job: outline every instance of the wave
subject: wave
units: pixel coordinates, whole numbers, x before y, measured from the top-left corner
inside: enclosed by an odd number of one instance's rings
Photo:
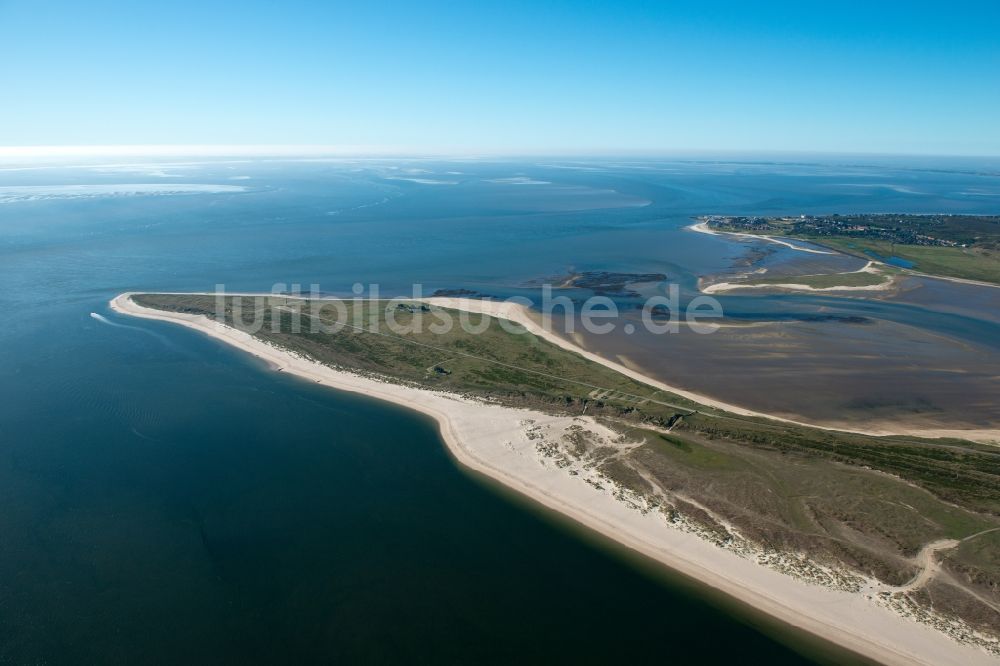
[[[101,323],[112,327],[130,330],[138,331],[151,336],[155,338],[171,348],[177,348],[168,338],[161,334],[139,326],[129,325],[113,321],[102,315],[95,312],[91,312],[90,317]]]
[[[534,179],[527,177],[522,177],[515,177],[488,179],[486,182],[498,184],[521,185],[548,185],[553,184],[549,181],[546,181]]]

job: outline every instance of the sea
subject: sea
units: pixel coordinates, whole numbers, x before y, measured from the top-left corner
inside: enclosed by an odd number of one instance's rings
[[[450,458],[430,420],[394,406],[309,385],[187,329],[118,315],[106,303],[122,291],[263,291],[315,284],[325,294],[351,294],[355,285],[389,296],[462,289],[499,297],[519,295],[536,300],[543,281],[586,271],[664,273],[686,300],[696,297],[698,280],[761,265],[803,272],[801,251],[689,231],[693,216],[709,214],[788,215],[841,212],[1000,213],[1000,163],[991,160],[828,156],[696,158],[396,159],[123,159],[0,165],[0,577],[0,664],[151,663],[700,663],[864,663],[855,657],[776,622],[599,538],[462,469]],[[587,345],[686,387],[741,404],[819,420],[890,421],[908,418],[986,428],[1000,423],[1000,310],[995,289],[916,279],[894,296],[719,295],[728,322],[779,322],[788,354],[761,355],[761,340],[744,335],[582,338]],[[833,366],[837,377],[817,387],[817,377]],[[611,295],[628,311],[636,298]]]

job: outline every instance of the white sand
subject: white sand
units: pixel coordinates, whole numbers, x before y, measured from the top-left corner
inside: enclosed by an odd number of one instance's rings
[[[785,622],[888,664],[995,664],[999,661],[978,648],[962,645],[933,628],[902,617],[859,594],[848,593],[802,582],[715,546],[694,535],[671,527],[662,514],[641,512],[614,497],[609,489],[599,490],[552,464],[545,464],[528,429],[541,425],[557,436],[571,425],[582,424],[596,434],[609,434],[591,419],[560,417],[471,401],[447,394],[393,384],[339,370],[291,354],[203,316],[172,313],[144,308],[133,303],[127,293],[110,301],[116,313],[172,322],[197,330],[267,361],[274,368],[335,389],[359,393],[418,411],[435,419],[448,449],[460,463],[490,477],[608,537]],[[487,313],[506,304],[456,299],[428,299],[443,306],[470,308],[470,303]],[[512,313],[523,325],[536,325],[526,314]],[[570,349],[573,345],[548,334],[543,337]]]
[[[885,291],[891,289],[895,283],[894,275],[887,274],[882,282],[870,285],[815,287],[800,283],[764,283],[742,282],[735,283],[723,282],[712,284],[699,289],[702,293],[707,294],[721,293],[739,289],[781,289],[797,291],[824,292],[837,291]],[[860,273],[880,274],[875,261],[869,261],[865,266],[855,271],[848,271],[834,275],[850,275]],[[789,280],[794,280],[794,276],[790,276]]]
[[[894,280],[890,277],[886,281],[872,285],[836,286],[820,288],[798,283],[739,283],[721,282],[706,286],[699,290],[705,294],[713,294],[742,289],[781,289],[795,291],[824,292],[863,291],[886,291],[893,286]]]
[[[643,383],[688,399],[700,404],[742,416],[766,418],[775,421],[825,430],[876,436],[902,435],[931,438],[944,437],[955,437],[983,443],[1000,444],[1000,429],[953,430],[929,430],[920,428],[908,429],[889,424],[880,429],[857,429],[846,425],[827,426],[793,420],[772,414],[755,411],[722,401],[660,381],[637,370],[595,354],[545,328],[533,318],[529,309],[518,303],[450,297],[432,297],[421,300],[440,307],[486,314],[516,322],[533,334],[561,347]]]
[[[746,238],[750,239],[763,240],[784,246],[794,250],[808,253],[819,254],[834,255],[839,253],[834,251],[822,250],[797,245],[785,240],[776,237],[760,234],[754,234],[735,232],[724,232],[711,229],[706,222],[696,223],[685,228],[696,232],[711,235],[722,235]]]
[[[799,251],[820,254],[845,254],[837,251],[827,251],[797,246],[776,237],[759,234],[752,234],[720,231],[711,229],[706,221],[685,227],[689,230],[709,235],[723,235],[763,240],[783,245]],[[954,277],[924,273],[917,270],[897,267],[878,261],[873,261],[872,263],[894,268],[908,275],[919,277],[946,281],[961,284],[995,288],[1000,288],[1000,284],[971,279]],[[804,285],[792,285],[795,288],[808,287]],[[731,283],[719,283],[720,286]],[[771,285],[775,286],[788,286],[786,285]]]

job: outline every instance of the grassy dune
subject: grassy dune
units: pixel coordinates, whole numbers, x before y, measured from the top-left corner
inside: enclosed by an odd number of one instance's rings
[[[924,544],[938,539],[974,537],[943,557],[944,575],[935,584],[949,587],[933,597],[935,609],[961,616],[979,626],[1000,632],[1000,563],[994,547],[1000,526],[1000,449],[964,441],[867,436],[835,432],[728,414],[644,385],[529,334],[503,331],[497,320],[468,314],[469,322],[485,327],[480,335],[469,334],[456,327],[441,335],[425,329],[438,320],[433,309],[417,304],[366,303],[360,312],[348,311],[348,327],[336,333],[308,332],[313,320],[333,325],[336,315],[330,305],[277,298],[257,312],[251,298],[243,299],[243,321],[260,316],[259,338],[333,366],[428,388],[475,395],[510,405],[560,413],[593,415],[639,444],[622,451],[591,452],[592,462],[621,484],[662,504],[667,511],[681,510],[724,539],[733,530],[751,541],[782,551],[805,552],[817,561],[845,566],[896,586],[910,579],[917,570],[912,558]],[[143,295],[133,298],[140,306],[215,316],[215,297],[187,295]],[[389,315],[404,327],[423,317],[425,332],[396,335],[385,326]],[[227,299],[226,318],[234,323],[233,298]],[[911,595],[927,605],[926,589]],[[369,332],[373,317],[383,334]],[[297,317],[304,332],[291,332]]]

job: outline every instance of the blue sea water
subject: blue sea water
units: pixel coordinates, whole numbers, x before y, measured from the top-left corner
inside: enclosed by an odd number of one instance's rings
[[[671,578],[663,579],[455,468],[426,420],[390,406],[305,385],[187,330],[123,318],[107,309],[107,300],[125,290],[270,290],[275,283],[319,284],[327,292],[348,293],[353,283],[378,284],[384,295],[451,287],[534,296],[530,281],[579,269],[666,273],[691,295],[698,276],[728,270],[741,246],[683,230],[693,214],[720,213],[798,214],[851,211],[996,213],[1000,169],[987,163],[905,164],[901,163],[552,160],[517,161],[223,160],[198,162],[0,170],[0,302],[5,316],[0,345],[0,663],[230,662],[506,662],[526,653],[537,660],[730,663],[739,656],[782,663],[844,658]],[[997,346],[997,323],[988,317],[907,303],[796,296],[722,299],[730,317],[785,317],[823,309],[885,318]]]

